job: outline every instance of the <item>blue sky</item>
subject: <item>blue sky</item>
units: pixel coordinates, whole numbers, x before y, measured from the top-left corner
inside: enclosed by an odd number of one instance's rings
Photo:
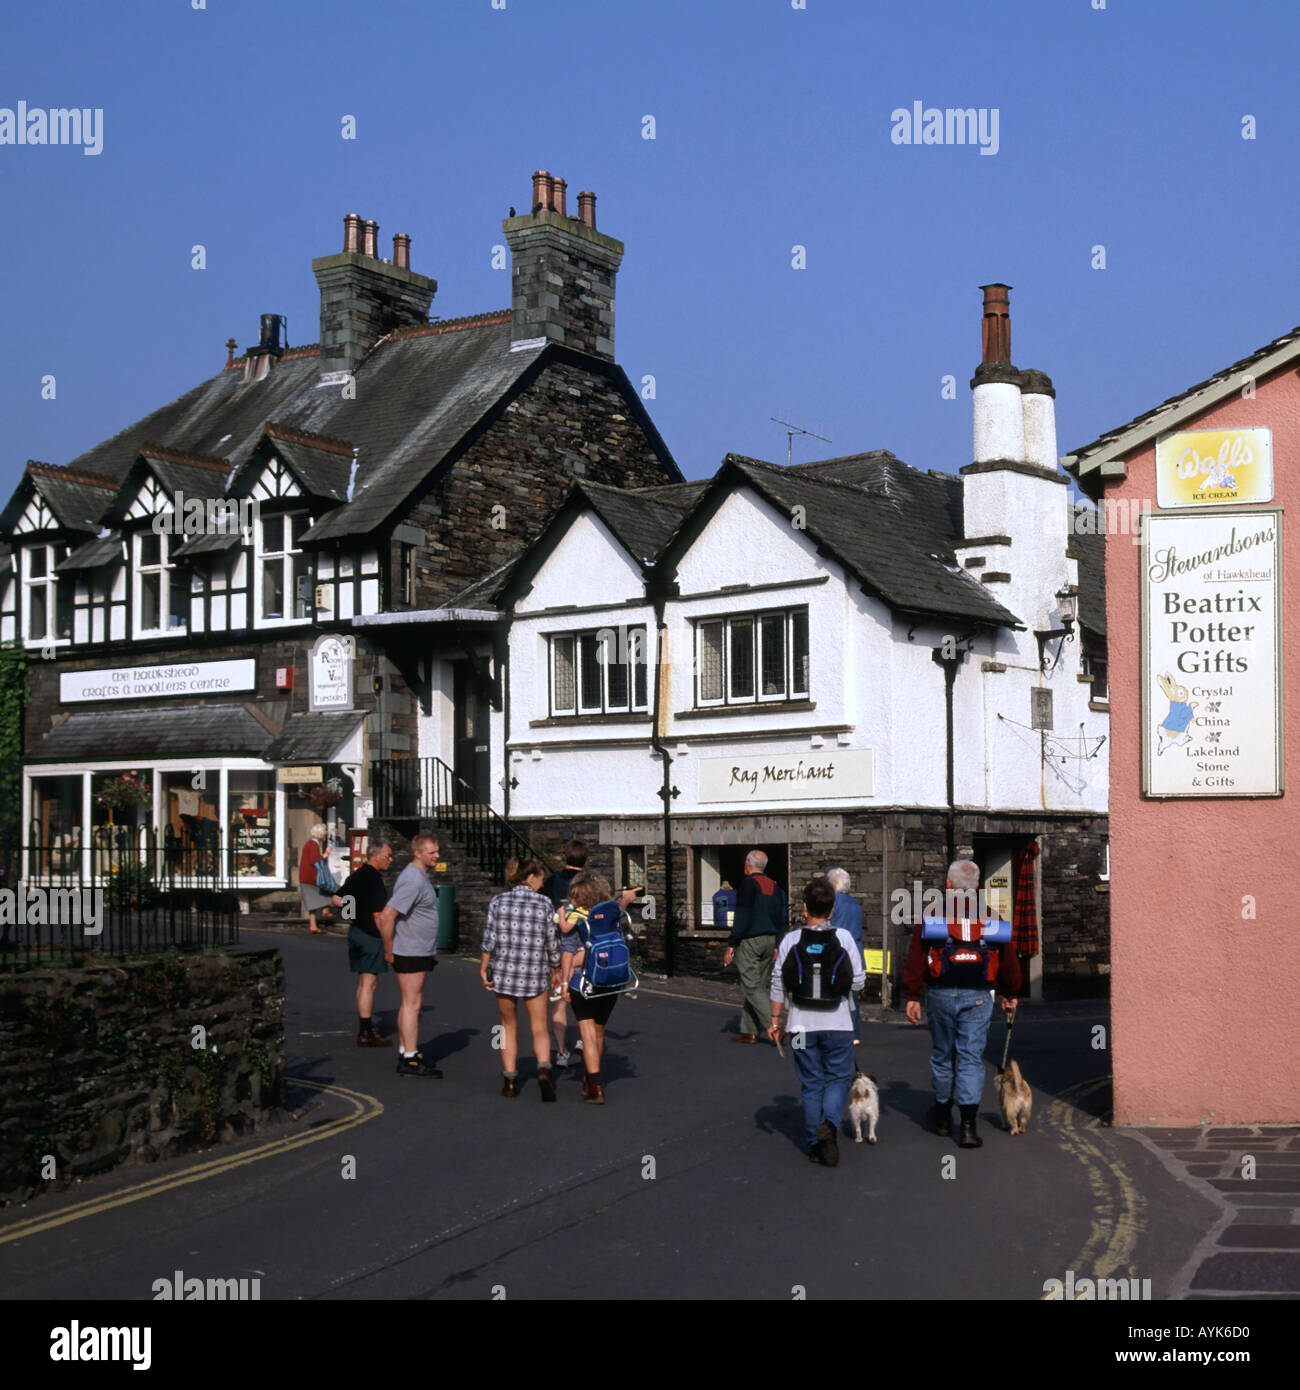
[[[1298,323],[1295,66],[1300,20],[1292,3],[1131,0],[940,0],[911,4],[856,0],[686,0],[450,0],[362,5],[321,0],[134,0],[130,5],[67,1],[8,12],[0,61],[0,107],[102,107],[104,150],[0,145],[0,186],[9,224],[0,263],[0,394],[6,494],[29,457],[62,463],[219,370],[228,336],[247,346],[263,311],[287,314],[291,344],[317,341],[318,301],[310,259],[341,249],[344,212],[377,219],[385,251],[395,230],[412,234],[412,267],[440,282],[432,312],[447,317],[509,307],[509,274],[490,265],[508,206],[527,207],[534,167],[598,194],[598,227],[627,243],[617,296],[617,358],[634,382],[656,377],[650,412],[688,477],[708,476],[729,450],[782,461],[786,436],[768,417],[784,414],[834,440],[795,448],[795,460],[883,447],[919,467],[955,469],[970,459],[969,377],[979,358],[980,283],[1012,284],[1013,360],[1054,377],[1062,454],[1210,374]],[[999,149],[893,144],[890,112],[913,105],[997,109]],[[192,245],[205,246],[207,269],[191,269]],[[940,398],[946,374],[958,379],[957,400]],[[40,398],[45,374],[56,376],[57,399]],[[343,116],[356,117],[357,139],[340,138]],[[793,246],[806,247],[806,270],[791,269]],[[1093,246],[1105,246],[1106,269],[1092,269]]]

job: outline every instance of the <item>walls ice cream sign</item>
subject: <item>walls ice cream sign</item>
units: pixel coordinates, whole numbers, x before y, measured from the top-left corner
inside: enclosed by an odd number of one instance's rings
[[[1271,429],[1260,427],[1174,433],[1161,437],[1156,444],[1157,500],[1162,509],[1267,502],[1273,498]]]

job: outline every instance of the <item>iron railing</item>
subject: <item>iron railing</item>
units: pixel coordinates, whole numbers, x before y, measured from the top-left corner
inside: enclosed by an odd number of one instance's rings
[[[97,826],[84,841],[79,831],[42,841],[35,825],[26,837],[0,838],[0,969],[51,964],[84,965],[89,958],[150,955],[174,948],[189,950],[232,945],[238,942],[238,901],[218,847],[205,840],[196,844],[169,831],[160,841],[152,827]]]
[[[413,757],[371,761],[370,776],[375,818],[430,818],[469,855],[475,856],[481,870],[498,882],[503,879],[507,860],[511,858],[535,858],[547,862],[516,830],[487,804],[479,800],[472,787],[438,757]]]

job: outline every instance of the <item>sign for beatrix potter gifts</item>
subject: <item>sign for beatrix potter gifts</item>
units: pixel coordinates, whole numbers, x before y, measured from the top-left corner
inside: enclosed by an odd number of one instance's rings
[[[1273,499],[1273,472],[1270,429],[1262,427],[1171,433],[1156,440],[1157,503],[1161,507],[1177,508],[1262,503]]]
[[[346,711],[353,709],[353,660],[355,653],[355,638],[327,635],[319,638],[312,648],[309,659],[310,693],[310,710],[315,711],[335,710]]]
[[[1172,514],[1146,513],[1141,560],[1143,793],[1153,797],[1204,797],[1279,796],[1283,790],[1281,606],[1281,510],[1255,509]]]
[[[760,755],[700,759],[698,771],[698,797],[699,801],[744,802],[789,799],[831,799],[874,795],[874,754],[870,749],[836,749],[798,754]]]

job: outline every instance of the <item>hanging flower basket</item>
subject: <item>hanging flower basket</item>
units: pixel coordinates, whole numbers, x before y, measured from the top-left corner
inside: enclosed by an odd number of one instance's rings
[[[340,789],[333,781],[314,785],[308,793],[307,799],[314,810],[322,812],[339,804],[342,800],[342,794]]]

